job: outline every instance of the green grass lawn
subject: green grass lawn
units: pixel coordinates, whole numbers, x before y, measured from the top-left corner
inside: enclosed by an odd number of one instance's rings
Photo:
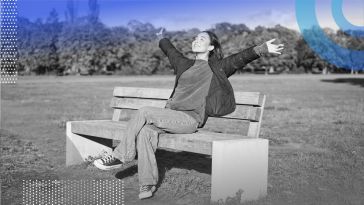
[[[79,180],[104,179],[123,179],[125,183],[125,204],[208,204],[210,191],[211,158],[193,153],[158,150],[156,154],[160,175],[160,186],[153,198],[141,201],[137,200],[138,188],[137,168],[133,167],[124,171],[111,171],[103,172],[86,163],[79,166],[65,167],[65,122],[73,120],[110,119],[113,111],[109,106],[113,88],[117,86],[172,88],[174,83],[174,76],[82,77],[77,76],[63,77],[20,77],[16,84],[1,84],[1,195],[2,204],[21,204],[22,179],[75,179]],[[268,186],[268,196],[260,200],[246,204],[354,204],[364,204],[364,76],[338,75],[283,75],[275,76],[253,75],[237,75],[230,78],[235,91],[258,91],[267,94],[267,101],[264,113],[260,137],[270,140]],[[211,119],[206,125],[207,129],[244,132],[246,127],[232,123],[227,126],[219,126]]]

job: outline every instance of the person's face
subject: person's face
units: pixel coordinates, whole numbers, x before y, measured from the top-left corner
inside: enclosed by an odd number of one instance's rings
[[[204,53],[210,51],[214,49],[214,46],[210,45],[210,40],[209,36],[206,32],[202,32],[196,36],[194,41],[192,43],[192,51],[198,53]]]

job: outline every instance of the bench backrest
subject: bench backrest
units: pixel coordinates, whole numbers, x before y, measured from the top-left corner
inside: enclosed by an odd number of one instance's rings
[[[168,99],[173,91],[172,89],[149,88],[131,87],[115,87],[113,93],[113,97],[111,101],[111,107],[114,108],[114,112],[112,120],[119,121],[122,108],[123,109],[138,109],[145,106],[150,106],[164,108]],[[265,101],[265,95],[258,92],[234,92],[236,101],[236,109],[233,113],[217,118],[223,118],[249,121],[249,127],[247,135],[249,137],[257,138],[259,135]]]

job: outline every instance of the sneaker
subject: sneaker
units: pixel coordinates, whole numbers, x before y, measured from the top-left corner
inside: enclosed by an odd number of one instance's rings
[[[110,170],[120,168],[124,165],[123,164],[120,160],[116,158],[112,155],[107,155],[103,157],[103,158],[95,160],[93,164],[98,168],[104,170]]]
[[[141,185],[140,188],[139,198],[142,199],[148,198],[152,196],[154,191],[156,190],[156,189],[155,185]]]

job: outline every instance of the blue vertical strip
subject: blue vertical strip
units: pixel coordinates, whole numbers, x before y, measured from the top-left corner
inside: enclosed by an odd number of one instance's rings
[[[15,83],[17,79],[17,61],[18,63],[17,54],[17,0],[0,0],[0,23],[1,27],[0,32],[0,53],[1,57],[0,64],[0,83]]]

